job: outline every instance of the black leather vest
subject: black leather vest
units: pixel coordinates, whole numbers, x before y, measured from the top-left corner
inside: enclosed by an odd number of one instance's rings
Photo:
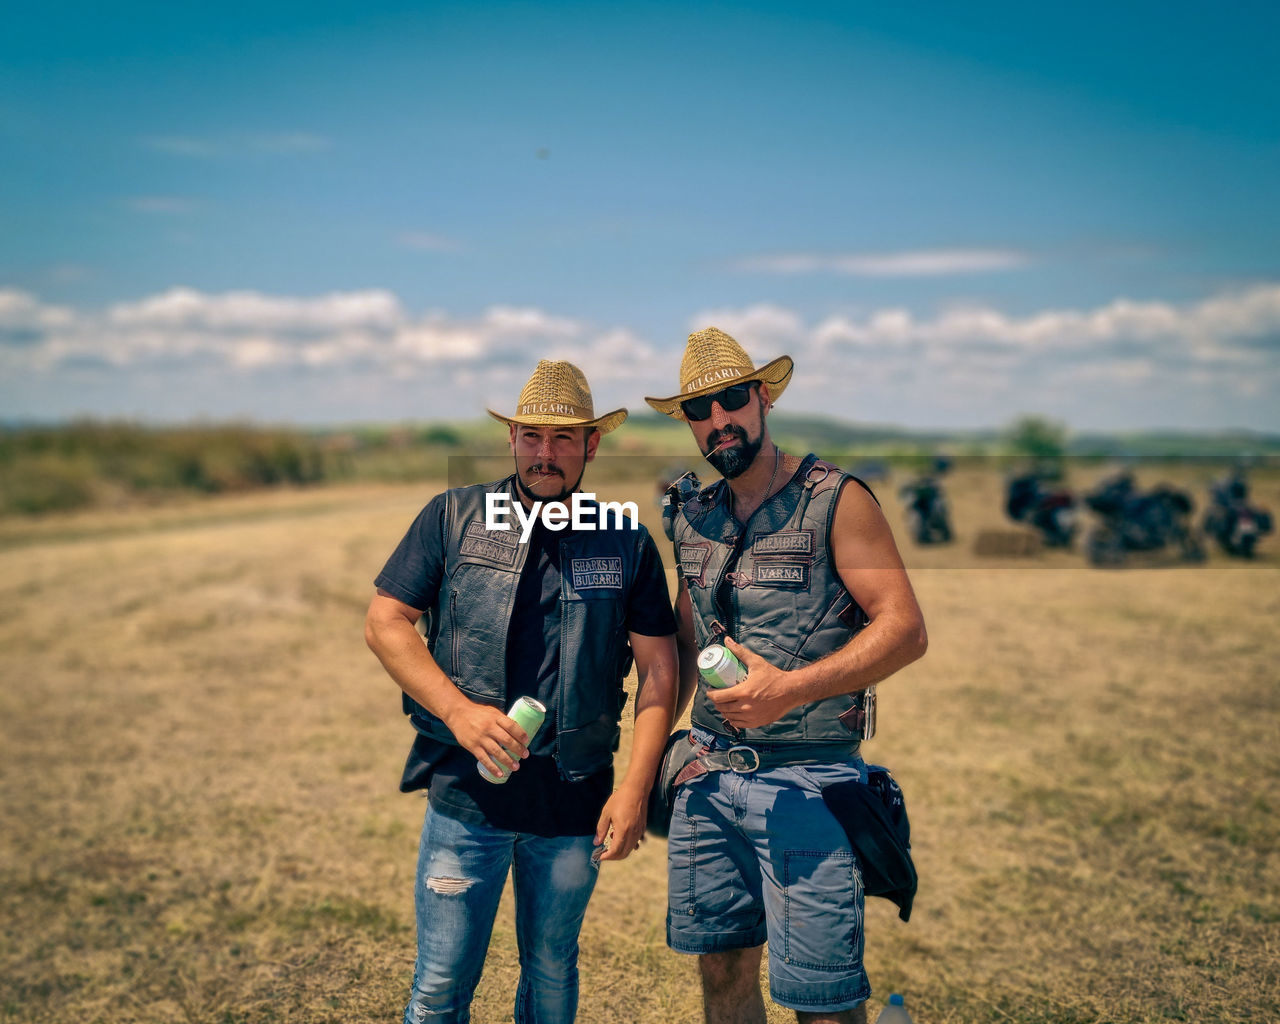
[[[731,514],[728,485],[721,479],[686,502],[676,520],[674,536],[677,560],[691,597],[696,639],[700,649],[728,635],[784,671],[812,663],[844,646],[869,620],[841,583],[829,554],[828,537],[842,483],[853,478],[810,453],[785,487],[763,503],[743,526]],[[837,717],[857,705],[859,695],[842,695],[801,705],[768,726],[734,733],[707,696],[706,684],[700,679],[691,717],[694,724],[745,743],[779,744],[849,742],[855,750],[859,739]]]
[[[609,515],[608,528],[560,532],[561,626],[558,689],[547,710],[556,727],[555,757],[562,776],[573,782],[610,765],[620,737],[620,713],[627,697],[622,683],[633,661],[625,624],[626,604],[648,535],[643,525],[621,526]],[[504,492],[512,504],[519,501],[512,476],[502,481],[448,490],[445,517],[445,571],[435,604],[427,613],[426,639],[437,664],[471,700],[505,708],[507,634],[528,546],[519,542],[520,530],[486,530],[486,493]],[[427,736],[456,745],[456,741],[443,722],[406,696],[403,704],[415,727]]]

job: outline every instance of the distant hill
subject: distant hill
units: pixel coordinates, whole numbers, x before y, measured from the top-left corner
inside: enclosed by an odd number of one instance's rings
[[[919,430],[889,425],[853,423],[823,416],[774,412],[769,418],[771,434],[783,449],[908,458],[938,452],[952,455],[999,456],[1012,454],[1005,430]],[[1230,458],[1280,455],[1280,435],[1235,430],[1203,433],[1160,431],[1067,433],[1065,455],[1104,458],[1125,457],[1150,458]],[[657,414],[641,414],[630,417],[622,431],[626,434],[639,433],[654,445],[674,440],[678,452],[689,442],[685,424]]]
[[[214,493],[282,486],[309,486],[344,480],[409,481],[508,472],[506,431],[490,419],[464,421],[357,425],[309,428],[247,423],[162,426],[88,420],[56,425],[0,426],[0,514],[33,514],[127,501],[162,499],[176,493]],[[850,423],[823,416],[776,413],[770,419],[771,432],[782,449],[795,453],[811,451],[869,477],[890,463],[919,468],[937,454],[957,458],[996,459],[1019,457],[1008,430],[962,431],[922,431],[890,426]],[[1280,468],[1280,435],[1235,431],[1200,433],[1155,431],[1121,434],[1063,433],[1062,453],[1071,458],[1229,461],[1246,458]],[[593,472],[600,479],[642,473],[655,479],[702,466],[685,424],[652,412],[634,415],[608,443]]]
[[[1204,433],[1192,433],[1169,431],[1153,431],[1121,434],[1084,433],[1068,438],[1068,454],[1084,456],[1129,456],[1155,458],[1212,458],[1275,457],[1280,454],[1280,435],[1243,431],[1228,431]]]

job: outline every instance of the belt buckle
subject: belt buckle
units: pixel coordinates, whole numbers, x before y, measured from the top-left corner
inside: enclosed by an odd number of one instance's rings
[[[739,774],[749,773],[758,770],[760,763],[760,755],[755,749],[745,745],[736,745],[729,748],[727,752],[727,758],[730,770]]]

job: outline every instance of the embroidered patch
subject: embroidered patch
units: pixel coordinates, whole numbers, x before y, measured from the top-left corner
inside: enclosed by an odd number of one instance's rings
[[[622,558],[618,556],[597,556],[570,560],[570,566],[572,585],[575,590],[607,588],[621,590],[623,585]]]
[[[775,555],[798,555],[809,556],[813,554],[814,544],[814,533],[810,530],[782,531],[761,535],[755,538],[752,547],[755,557]]]
[[[754,568],[754,583],[759,586],[790,587],[807,588],[809,584],[809,568],[807,564],[788,562],[770,562],[768,563],[757,563]]]
[[[711,545],[707,543],[680,543],[679,550],[680,570],[689,585],[705,586],[705,568],[711,554]]]
[[[519,534],[514,530],[487,530],[483,522],[474,521],[467,524],[459,550],[461,555],[479,558],[506,566],[515,566],[518,554]]]

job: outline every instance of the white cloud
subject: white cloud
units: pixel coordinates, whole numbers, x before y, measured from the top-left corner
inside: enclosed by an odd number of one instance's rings
[[[1092,363],[1066,368],[1062,371],[1061,380],[1084,384],[1139,384],[1158,379],[1161,372],[1156,360],[1149,358],[1124,358],[1111,360],[1105,363]],[[1202,375],[1201,382],[1206,382],[1212,378]]]
[[[395,353],[407,360],[413,360],[423,363],[450,362],[468,362],[482,358],[487,350],[485,335],[473,327],[440,321],[434,322],[428,321],[407,327],[398,333],[394,341]]]
[[[65,308],[43,304],[34,296],[16,289],[0,289],[0,331],[27,331],[36,332],[64,327],[74,322],[75,316],[73,311]]]
[[[1033,261],[1026,253],[1005,249],[965,249],[960,248],[882,253],[828,253],[806,252],[774,254],[745,259],[738,262],[737,269],[744,271],[789,275],[823,273],[872,278],[942,276],[1012,270],[1029,265]]]
[[[759,316],[760,307],[714,311],[720,323],[759,361],[786,351],[796,359],[796,375],[782,403],[788,410],[826,410],[866,420],[924,425],[989,425],[1006,421],[1018,410],[1047,412],[1082,426],[1231,425],[1280,430],[1280,419],[1265,398],[1280,391],[1280,283],[1223,293],[1190,305],[1120,299],[1093,309],[1042,311],[1020,317],[986,306],[954,307],[925,318],[908,309],[888,307],[859,315],[839,314],[797,324],[789,338],[766,337],[769,326],[786,323],[790,311],[769,307],[768,317]]]
[[[585,324],[530,307],[494,306],[475,318],[461,318],[437,311],[412,318],[392,293],[377,289],[300,298],[241,291],[211,294],[188,288],[175,288],[136,301],[114,305],[99,313],[80,313],[44,304],[30,294],[16,290],[0,291],[0,332],[22,332],[28,344],[8,347],[9,365],[43,373],[72,362],[96,362],[125,368],[194,360],[238,368],[379,366],[403,372],[441,364],[482,364],[526,351],[543,355],[556,347],[577,353],[592,351],[591,335]]]
[[[521,307],[495,306],[486,312],[481,324],[488,330],[498,335],[548,339],[559,338],[573,338],[579,336],[583,330],[582,325],[568,318],[557,317],[535,308]]]
[[[440,310],[413,314],[388,290],[374,289],[304,297],[237,291],[213,294],[182,287],[90,312],[44,302],[30,292],[0,288],[0,402],[10,415],[52,414],[31,395],[42,393],[70,406],[86,380],[95,396],[127,391],[136,380],[168,380],[179,393],[199,380],[202,394],[235,410],[256,399],[266,415],[277,415],[287,392],[315,396],[294,412],[307,418],[380,418],[410,414],[377,400],[380,393],[398,394],[423,416],[473,416],[484,403],[508,406],[538,358],[567,358],[585,370],[600,408],[638,407],[643,395],[675,392],[683,338],[665,339],[661,346],[623,326],[601,326],[534,307],[498,305],[466,318]],[[1089,310],[1046,310],[1019,317],[985,306],[954,307],[927,317],[899,306],[811,319],[790,308],[765,304],[704,310],[689,319],[690,330],[714,324],[734,335],[758,362],[789,352],[798,369],[784,400],[787,411],[820,411],[875,421],[930,425],[1003,423],[1017,409],[1044,411],[1065,419],[1118,417],[1127,407],[1180,424],[1190,408],[1222,425],[1280,427],[1269,397],[1280,391],[1280,287],[1279,282],[1217,295],[1189,304],[1118,300]],[[73,405],[65,414],[102,412]]]
[[[829,355],[844,350],[876,350],[913,349],[917,351],[1007,349],[1030,357],[1105,359],[1110,352],[1143,350],[1165,359],[1176,354],[1201,363],[1249,361],[1261,366],[1273,359],[1274,349],[1256,342],[1280,335],[1280,285],[1266,285],[1184,306],[1156,302],[1138,303],[1121,298],[1098,309],[1045,311],[1018,319],[987,307],[956,307],[929,319],[918,318],[905,309],[882,309],[859,319],[839,315],[821,320],[808,334],[816,352]]]
[[[724,308],[700,311],[689,320],[689,330],[693,332],[713,325],[739,340],[748,347],[743,339],[749,338],[758,344],[784,344],[804,333],[803,319],[795,311],[771,304],[755,304],[740,310]]]
[[[237,291],[211,295],[187,288],[174,288],[137,302],[117,304],[108,310],[106,316],[112,324],[125,328],[197,328],[213,331],[228,331],[265,329],[288,332],[329,331],[354,327],[365,327],[378,330],[392,330],[404,322],[405,316],[395,296],[383,289],[331,294],[312,299],[270,296],[250,291]]]
[[[275,339],[263,337],[242,338],[229,348],[228,355],[231,365],[239,369],[250,370],[280,365],[286,358],[287,350]]]

